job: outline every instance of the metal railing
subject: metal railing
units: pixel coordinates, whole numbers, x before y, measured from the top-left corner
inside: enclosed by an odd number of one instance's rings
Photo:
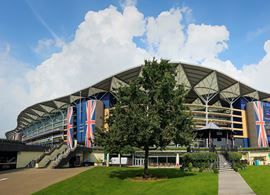
[[[52,167],[54,168],[58,167],[62,160],[63,160],[68,157],[71,153],[75,151],[77,147],[77,140],[75,140],[74,145],[74,147],[73,148],[69,148],[69,147],[65,150],[58,154],[54,159],[51,164]]]
[[[39,161],[36,165],[37,168],[43,168],[48,166],[50,162],[54,160],[57,156],[67,149],[67,145],[63,144],[60,148],[56,148],[51,154],[44,156],[45,157],[41,159],[40,162]]]

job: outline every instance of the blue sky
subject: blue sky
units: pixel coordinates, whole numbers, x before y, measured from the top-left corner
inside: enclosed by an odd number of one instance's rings
[[[90,10],[100,10],[112,5],[116,6],[121,9],[119,1],[81,0],[30,0],[26,1],[22,0],[2,0],[0,8],[0,43],[9,43],[12,48],[12,54],[17,58],[33,66],[35,66],[42,62],[48,55],[41,55],[34,52],[36,46],[39,39],[52,38],[50,33],[39,20],[29,5],[40,15],[56,35],[67,41],[72,40],[77,27],[83,20],[86,13]],[[228,42],[229,48],[222,53],[220,57],[223,59],[231,59],[237,67],[244,65],[257,62],[264,55],[263,46],[264,42],[270,38],[270,14],[269,10],[270,6],[270,1],[240,0],[236,1],[232,0],[225,1],[207,0],[201,1],[193,0],[189,1],[175,0],[161,0],[157,1],[143,0],[137,0],[137,8],[146,16],[156,16],[163,11],[175,7],[187,6],[192,9],[192,18],[197,23],[203,23],[213,25],[225,25],[230,32],[230,39]]]
[[[183,61],[209,67],[225,73],[259,90],[270,92],[270,65],[270,11],[270,1],[254,0],[206,0],[202,1],[196,0],[116,0],[112,1],[90,0],[1,0],[0,4],[0,89],[5,95],[0,96],[0,110],[6,110],[0,113],[0,138],[8,130],[15,128],[17,117],[22,110],[35,103],[66,95],[85,87],[89,86],[113,74],[144,63],[144,59],[159,58],[164,58],[174,61]]]

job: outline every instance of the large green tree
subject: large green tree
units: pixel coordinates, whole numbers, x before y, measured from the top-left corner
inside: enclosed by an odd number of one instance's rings
[[[149,177],[148,164],[149,151],[158,148],[162,150],[171,143],[183,145],[188,145],[193,140],[192,127],[192,117],[184,105],[186,92],[183,86],[176,83],[176,66],[165,60],[158,61],[154,59],[151,61],[146,61],[142,69],[142,74],[135,80],[130,82],[128,86],[123,86],[117,89],[115,94],[117,98],[117,103],[112,111],[108,121],[109,125],[109,130],[97,129],[95,141],[98,145],[104,146],[107,152],[119,152],[126,147],[135,147],[140,148],[145,151],[144,164],[144,177]]]

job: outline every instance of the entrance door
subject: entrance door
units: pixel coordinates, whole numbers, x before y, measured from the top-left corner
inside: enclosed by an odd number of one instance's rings
[[[134,161],[134,166],[143,166],[144,164],[144,159],[142,158],[135,158]]]

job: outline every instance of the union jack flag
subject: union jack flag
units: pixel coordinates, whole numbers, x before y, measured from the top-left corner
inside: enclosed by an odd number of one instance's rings
[[[263,110],[263,106],[262,102],[258,102],[253,102],[254,106],[254,108],[256,115],[256,127],[258,139],[258,147],[268,147],[268,141],[265,127],[264,114]]]
[[[95,119],[96,104],[96,100],[88,100],[86,103],[86,116],[87,114],[86,123],[86,128],[85,143],[85,147],[90,148],[92,147],[94,139],[94,130],[96,122]]]
[[[71,149],[73,146],[73,108],[74,107],[70,106],[67,111],[67,144]]]

